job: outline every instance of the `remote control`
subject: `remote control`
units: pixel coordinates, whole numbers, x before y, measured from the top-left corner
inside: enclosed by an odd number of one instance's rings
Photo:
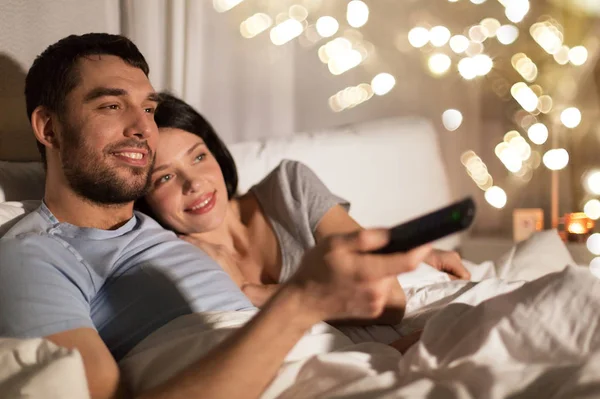
[[[394,227],[390,229],[390,242],[385,246],[371,253],[386,254],[398,252],[407,252],[412,249],[454,233],[461,231],[469,227],[473,221],[476,211],[475,204],[471,197],[467,198],[448,206],[420,217]]]

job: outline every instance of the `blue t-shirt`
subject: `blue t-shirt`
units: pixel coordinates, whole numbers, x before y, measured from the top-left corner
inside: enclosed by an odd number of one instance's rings
[[[154,331],[177,317],[195,312],[245,310],[255,308],[219,265],[198,248],[177,238],[174,233],[164,229],[151,218],[138,212],[125,224],[116,230],[103,230],[91,228],[80,228],[67,223],[60,223],[42,202],[40,208],[26,216],[0,240],[0,336],[15,337],[40,337],[78,328],[87,327],[96,329],[115,358],[119,360],[140,341]]]

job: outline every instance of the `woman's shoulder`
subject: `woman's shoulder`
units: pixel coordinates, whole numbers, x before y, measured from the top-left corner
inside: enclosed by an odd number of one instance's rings
[[[281,178],[285,178],[290,181],[299,181],[312,180],[318,177],[310,167],[303,163],[299,161],[288,159],[283,159],[280,163],[271,173],[275,174]]]
[[[289,159],[284,159],[259,182],[252,187],[251,191],[263,198],[265,195],[278,197],[282,196],[289,197],[299,200],[305,190],[314,186],[315,180],[319,182],[318,178],[308,166],[301,162]]]

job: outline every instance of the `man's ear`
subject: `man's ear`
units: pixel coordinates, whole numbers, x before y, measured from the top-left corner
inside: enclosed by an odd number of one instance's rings
[[[38,106],[33,112],[31,116],[31,123],[35,137],[41,143],[48,148],[58,148],[58,143],[54,123],[56,119],[52,112],[50,112],[45,106]]]

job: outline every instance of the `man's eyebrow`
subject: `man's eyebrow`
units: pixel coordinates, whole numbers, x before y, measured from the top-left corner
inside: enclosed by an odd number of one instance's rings
[[[197,147],[201,146],[205,146],[207,145],[203,142],[199,142],[197,143],[191,147],[186,151],[186,155],[188,155],[192,153]],[[165,164],[157,167],[152,170],[152,174],[153,174],[159,171],[166,169],[171,165],[169,164]]]
[[[160,97],[158,93],[154,92],[149,94],[148,93],[147,100],[154,102],[159,103],[161,102]]]
[[[123,89],[103,87],[93,88],[90,92],[88,92],[84,98],[84,102],[90,102],[99,98],[107,96],[123,96],[127,94],[127,91]]]
[[[84,102],[90,102],[99,98],[107,96],[114,96],[118,97],[127,95],[128,93],[126,90],[117,88],[102,87],[98,87],[90,91],[84,98]],[[160,102],[160,98],[159,94],[155,92],[152,92],[147,95],[146,99],[150,101],[158,103]]]

